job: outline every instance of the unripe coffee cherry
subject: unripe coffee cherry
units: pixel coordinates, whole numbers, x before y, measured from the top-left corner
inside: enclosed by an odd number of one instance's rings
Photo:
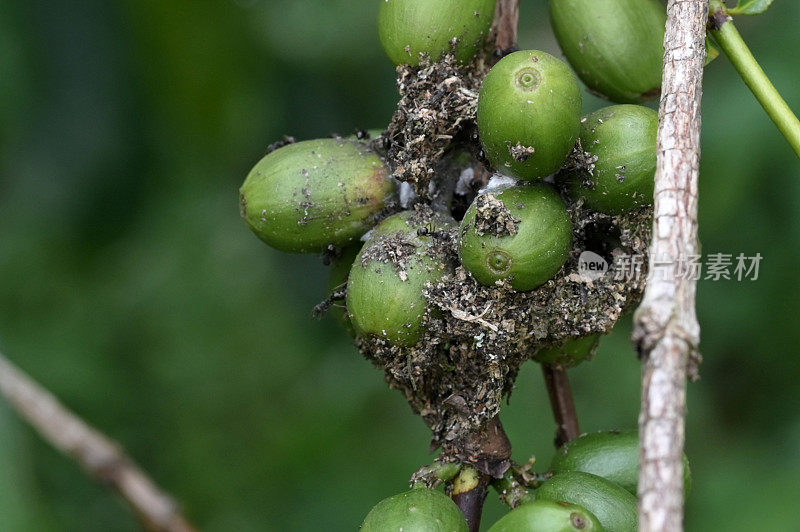
[[[510,54],[497,63],[487,75],[480,90],[477,114],[478,129],[487,157],[499,172],[526,180],[533,180],[545,177],[559,169],[574,146],[579,131],[582,99],[576,77],[565,63],[549,54],[540,51],[526,50]]]
[[[389,171],[382,159],[362,142],[331,138],[306,141],[285,146],[265,156],[251,171],[240,190],[241,214],[255,234],[266,243],[279,250],[299,253],[320,251],[328,245],[343,245],[363,235],[371,227],[373,216],[385,207],[395,190],[394,182],[388,177]]]
[[[598,476],[586,473],[570,471],[557,474],[542,484],[535,492],[537,499],[568,502],[584,507],[596,517],[606,532],[637,532],[638,521],[636,497],[617,484]]]
[[[553,277],[567,260],[572,244],[572,223],[563,201],[552,187],[543,183],[510,187],[501,191],[479,195],[466,212],[460,228],[460,255],[462,263],[481,284],[492,285],[498,280],[509,279],[513,288],[520,291],[532,290]]]
[[[422,335],[427,303],[424,293],[427,283],[437,283],[450,268],[445,258],[438,252],[433,239],[428,234],[445,228],[456,223],[444,215],[426,216],[416,212],[407,211],[388,218],[377,227],[356,258],[349,275],[346,304],[352,324],[358,334],[384,338],[396,345],[409,346],[416,344]]]
[[[468,532],[468,527],[466,521],[458,507],[450,498],[438,491],[426,488],[416,488],[403,493],[385,499],[372,508],[360,528],[360,532],[397,532],[402,531],[413,532],[417,531],[434,532]]]
[[[389,58],[397,65],[405,64],[415,66],[420,64],[420,53],[428,54],[432,61],[438,61],[445,54],[451,51],[455,39],[455,57],[462,62],[467,62],[473,58],[482,45],[491,27],[494,15],[496,0],[382,0],[379,15],[379,32],[382,45]]]
[[[657,143],[658,113],[646,107],[635,105],[616,105],[599,110],[583,119],[580,136],[581,147],[584,152],[581,156],[581,167],[563,173],[569,181],[572,194],[577,197],[584,197],[586,206],[593,210],[610,214],[617,214],[653,203],[654,183],[657,155]]]
[[[561,345],[548,347],[537,351],[533,358],[539,362],[545,364],[549,364],[562,366],[566,368],[570,368],[578,365],[582,362],[591,358],[594,354],[599,343],[600,335],[596,334],[579,338],[569,339]]]
[[[530,531],[553,532],[601,532],[603,529],[596,517],[586,509],[578,505],[562,502],[543,500],[536,500],[524,504],[508,513],[491,527],[488,532],[526,532]]]
[[[667,15],[664,5],[658,0],[549,0],[550,16],[555,35],[566,57],[579,76],[589,88],[613,101],[623,103],[635,103],[655,98],[660,92],[664,49],[663,45]]]
[[[627,431],[610,431],[587,434],[563,445],[554,456],[551,466],[551,471],[557,474],[568,471],[577,471],[597,475],[617,484],[636,496],[639,476],[639,439],[637,430]],[[684,454],[684,490],[687,496],[691,488],[691,474],[687,458]]]

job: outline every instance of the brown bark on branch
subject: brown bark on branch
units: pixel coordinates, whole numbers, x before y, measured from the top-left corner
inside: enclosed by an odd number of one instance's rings
[[[519,8],[519,0],[498,0],[496,7],[495,17],[493,26],[495,47],[502,53],[513,51],[517,48],[518,36]]]
[[[685,437],[686,386],[687,375],[694,377],[697,371],[699,331],[695,308],[696,280],[681,272],[680,262],[698,255],[697,226],[697,204],[700,151],[701,101],[708,0],[669,0],[665,43],[665,58],[658,138],[658,158],[655,189],[655,213],[647,286],[643,301],[636,313],[633,339],[643,361],[642,402],[639,424],[640,432],[639,531],[683,531],[683,448]]]
[[[469,532],[479,532],[484,504],[487,496],[491,477],[485,474],[479,473],[479,479],[476,486],[467,491],[459,493],[453,493],[452,498],[463,514],[468,525]]]
[[[580,435],[580,431],[577,413],[566,369],[560,366],[555,366],[547,364],[541,364],[552,410],[557,426],[555,446],[560,448],[563,444],[575,439]]]
[[[452,453],[467,467],[461,471],[460,476],[469,477],[472,473],[479,480],[465,489],[453,492],[452,498],[466,518],[470,532],[475,532],[479,530],[482,512],[491,478],[501,479],[511,466],[512,447],[510,442],[499,418],[495,416],[480,430],[470,434],[466,441],[460,441],[455,449],[444,447],[444,452],[448,454]]]
[[[45,440],[58,450],[74,459],[92,476],[99,481],[110,484],[134,509],[147,529],[159,532],[192,532],[196,530],[182,515],[176,502],[163,491],[132,461],[118,444],[93,428],[67,409],[49,392],[34,381],[0,354],[0,392],[14,408],[20,416],[33,426]]]

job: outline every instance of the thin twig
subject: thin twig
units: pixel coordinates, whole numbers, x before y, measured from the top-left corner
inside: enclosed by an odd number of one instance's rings
[[[720,0],[712,0],[709,27],[710,32],[752,92],[794,150],[800,158],[800,121],[772,83],[742,38],[732,21],[732,17],[728,14],[725,4]]]
[[[639,425],[640,429],[639,530],[643,532],[665,531],[674,532],[683,530],[683,449],[685,437],[686,390],[687,374],[694,377],[697,373],[699,330],[695,308],[696,281],[689,275],[680,275],[680,262],[697,256],[699,250],[697,238],[697,200],[700,151],[701,101],[708,0],[669,0],[665,42],[665,58],[658,138],[658,157],[655,188],[655,213],[647,285],[643,301],[636,313],[633,339],[644,362],[642,380],[642,401]]]
[[[498,0],[496,7],[495,17],[493,29],[494,33],[495,48],[503,54],[515,51],[517,47],[518,37],[519,7],[519,0]]]
[[[73,458],[95,479],[113,486],[134,509],[147,529],[159,532],[192,532],[196,530],[180,512],[179,507],[171,497],[160,489],[127,455],[120,445],[88,425],[73,413],[68,410],[48,391],[35,382],[0,353],[0,391],[21,417],[31,424],[47,442],[64,454]]]
[[[580,435],[580,431],[577,413],[566,368],[549,364],[542,364],[542,368],[553,414],[557,425],[555,443],[556,447],[560,447],[564,444],[575,439]]]

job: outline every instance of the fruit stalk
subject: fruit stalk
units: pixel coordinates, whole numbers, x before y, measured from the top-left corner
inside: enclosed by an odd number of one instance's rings
[[[470,532],[479,532],[483,508],[491,478],[490,476],[480,472],[470,467],[464,467],[456,479],[452,496],[453,500],[462,512],[467,522]]]
[[[555,442],[556,447],[560,447],[564,444],[579,437],[580,431],[577,413],[566,368],[549,364],[542,364],[542,369],[553,413],[557,426]]]
[[[533,493],[526,486],[519,482],[515,476],[512,468],[500,479],[493,479],[491,484],[497,492],[501,501],[512,509],[519,507],[520,505],[534,500]]]
[[[501,479],[511,467],[510,459],[512,452],[511,444],[499,418],[495,416],[480,429],[469,434],[465,440],[457,442],[455,449],[445,446],[444,451],[452,454],[464,464],[453,482],[452,499],[461,510],[468,523],[470,530],[475,532],[479,530],[482,512],[489,485],[492,479]]]
[[[678,274],[677,267],[681,258],[699,254],[697,217],[702,85],[708,5],[708,0],[669,0],[665,42],[665,55],[659,125],[655,190],[653,237],[650,249],[647,287],[641,304],[634,317],[635,326],[632,338],[643,361],[640,430],[639,531],[644,532],[682,531],[684,501],[683,478],[683,446],[685,438],[686,388],[687,375],[697,376],[699,329],[695,308],[696,280]]]
[[[751,52],[733,23],[725,5],[721,0],[710,0],[709,30],[714,39],[734,66],[746,84],[796,153],[800,158],[800,121],[775,87]]]

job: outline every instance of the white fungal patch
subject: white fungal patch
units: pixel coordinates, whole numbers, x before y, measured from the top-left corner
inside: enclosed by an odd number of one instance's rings
[[[498,192],[517,185],[518,181],[512,177],[499,174],[494,174],[490,179],[488,184],[478,193],[482,195],[493,192]]]

